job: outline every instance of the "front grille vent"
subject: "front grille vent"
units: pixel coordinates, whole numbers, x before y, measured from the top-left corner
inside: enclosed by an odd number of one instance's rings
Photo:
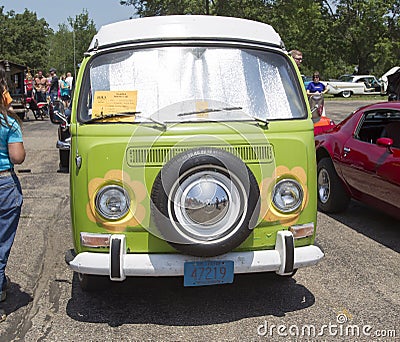
[[[146,166],[159,166],[164,164],[177,155],[194,147],[175,147],[171,148],[167,147],[153,147],[150,149],[138,147],[128,147],[126,151],[126,157],[127,165],[131,167],[148,165]],[[213,146],[215,147],[227,151],[241,159],[246,163],[271,163],[274,157],[272,145],[268,144],[269,145],[254,145],[250,146],[246,145],[232,146]]]

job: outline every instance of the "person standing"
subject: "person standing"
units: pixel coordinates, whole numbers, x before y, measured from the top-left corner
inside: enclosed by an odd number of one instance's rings
[[[6,73],[4,67],[0,65],[0,88],[1,102],[5,108],[9,109],[10,107],[11,109],[12,98],[9,92],[6,79]]]
[[[313,81],[309,83],[306,89],[307,89],[307,95],[309,95],[309,96],[316,93],[323,94],[327,92],[327,89],[325,85],[321,82],[320,81],[320,75],[318,71],[315,71],[312,77]]]
[[[7,290],[10,285],[10,279],[5,274],[6,267],[8,259],[14,240],[19,221],[23,199],[21,187],[19,180],[14,170],[14,164],[22,164],[26,155],[23,143],[20,121],[16,114],[9,109],[8,101],[4,94],[6,90],[4,86],[5,80],[0,69],[0,91],[2,95],[0,98],[0,302],[6,301]],[[5,320],[6,316],[5,311],[0,308],[0,321]]]
[[[301,51],[297,50],[291,50],[289,53],[295,61],[296,65],[300,68],[301,64],[303,60],[303,55]]]
[[[56,74],[56,69],[52,68],[48,71],[50,71],[50,77],[51,77],[49,93],[50,99],[50,101],[54,103],[58,98],[59,86],[59,82],[58,78]]]
[[[28,70],[26,74],[26,76],[24,80],[24,95],[29,98],[32,98],[33,96],[34,81],[33,77],[30,72],[30,70]]]
[[[64,75],[61,76],[60,85],[60,94],[61,100],[62,100],[65,107],[66,108],[67,108],[69,103],[70,97],[70,89],[68,84],[66,80]]]
[[[66,77],[66,79],[65,79],[68,84],[70,91],[71,95],[72,94],[73,86],[73,78],[71,72],[67,72]]]
[[[35,79],[35,85],[34,83],[35,90],[36,100],[38,103],[41,102],[46,102],[46,95],[47,83],[47,79],[43,76],[43,72],[40,70],[39,70]]]

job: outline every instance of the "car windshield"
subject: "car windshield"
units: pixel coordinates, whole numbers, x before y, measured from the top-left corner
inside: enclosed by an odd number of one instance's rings
[[[192,47],[173,46],[134,50],[126,50],[103,54],[93,58],[85,74],[80,96],[78,121],[96,123],[104,121],[111,117],[115,118],[117,113],[140,113],[140,115],[118,115],[118,122],[126,120],[133,122],[152,122],[149,118],[164,123],[170,122],[227,121],[269,120],[303,118],[307,116],[307,112],[294,70],[286,57],[276,52],[222,47]]]
[[[352,75],[343,75],[339,77],[339,81],[348,82],[353,82],[354,76]]]

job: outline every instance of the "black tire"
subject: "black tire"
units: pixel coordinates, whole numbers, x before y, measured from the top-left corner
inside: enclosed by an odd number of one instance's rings
[[[350,199],[350,197],[336,171],[330,158],[325,157],[318,162],[317,175],[318,209],[323,212],[330,213],[335,213],[343,211],[347,209]]]
[[[346,90],[342,92],[341,95],[343,98],[350,98],[352,94],[353,93],[349,90]]]
[[[151,195],[151,209],[152,219],[160,235],[177,250],[185,254],[204,257],[220,255],[228,252],[240,245],[250,234],[258,219],[260,207],[259,198],[259,188],[255,177],[245,164],[238,158],[224,150],[208,147],[202,147],[189,150],[178,155],[167,162],[158,175],[154,183]]]
[[[81,287],[83,291],[88,292],[92,292],[105,290],[110,287],[111,282],[109,278],[107,276],[91,275],[87,274],[77,273],[78,280]]]

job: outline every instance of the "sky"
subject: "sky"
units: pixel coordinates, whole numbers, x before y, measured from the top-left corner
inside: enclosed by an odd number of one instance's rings
[[[65,1],[51,0],[0,0],[0,7],[4,6],[3,13],[13,10],[17,13],[23,13],[26,7],[30,12],[36,12],[38,19],[44,18],[49,25],[54,31],[58,31],[58,25],[62,23],[68,24],[67,20],[68,16],[73,18],[82,13],[85,8],[88,12],[89,18],[93,20],[97,29],[106,24],[128,19],[133,16],[134,12],[133,6],[124,6],[120,5],[119,0],[69,0]]]

